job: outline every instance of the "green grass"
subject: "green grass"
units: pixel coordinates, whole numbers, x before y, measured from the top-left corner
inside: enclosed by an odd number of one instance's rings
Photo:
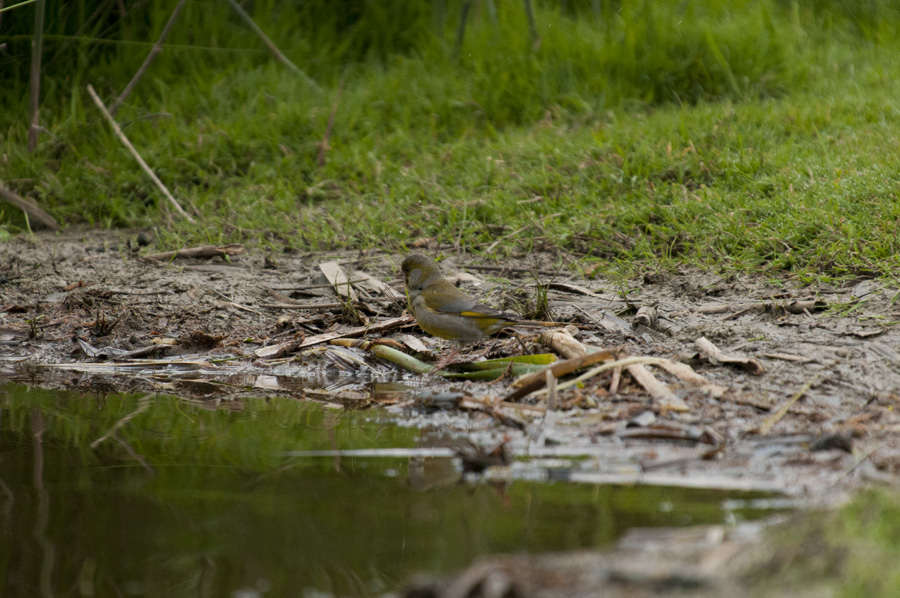
[[[896,493],[883,490],[870,490],[858,494],[848,505],[834,511],[807,513],[802,519],[789,522],[773,530],[771,558],[747,577],[759,596],[774,595],[788,595],[793,587],[803,595],[823,595],[841,597],[879,597],[896,596],[900,590],[900,575],[894,565],[900,555],[899,527],[900,501]]]
[[[116,117],[144,157],[201,225],[181,223],[99,116],[83,87],[89,81],[110,102],[136,69],[149,47],[122,42],[154,40],[172,8],[157,5],[122,21],[112,33],[95,26],[90,43],[64,38],[63,18],[51,23],[42,122],[47,130],[35,155],[26,151],[27,62],[21,65],[26,35],[0,35],[19,60],[7,83],[22,94],[0,99],[0,177],[20,194],[32,196],[66,225],[157,228],[161,244],[258,240],[273,250],[386,247],[400,250],[420,236],[477,253],[507,235],[491,252],[505,254],[544,248],[571,250],[604,263],[600,271],[632,271],[687,263],[800,278],[887,275],[897,268],[900,95],[896,11],[889,3],[695,2],[675,6],[647,1],[621,4],[594,16],[589,3],[567,2],[568,12],[537,3],[541,46],[534,51],[519,1],[498,0],[499,24],[475,11],[458,57],[452,42],[459,5],[449,1],[443,22],[428,1],[400,11],[391,3],[344,2],[340,13],[311,1],[295,12],[272,0],[255,4],[254,16],[286,53],[324,87],[318,93],[258,49],[259,41],[227,12],[206,22],[203,5],[189,3],[170,43]],[[0,203],[0,222],[11,233],[25,228],[23,215]],[[323,165],[318,164],[321,143],[335,103],[335,124]],[[393,37],[381,35],[377,23],[395,28]]]

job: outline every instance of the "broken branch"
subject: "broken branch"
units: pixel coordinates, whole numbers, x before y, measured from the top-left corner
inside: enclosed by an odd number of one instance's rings
[[[558,378],[571,373],[580,368],[602,361],[610,361],[616,358],[613,351],[601,350],[592,353],[559,362],[549,367],[554,377]],[[546,376],[543,370],[519,379],[512,384],[518,388],[501,400],[508,402],[520,399],[544,387],[546,383]]]
[[[321,89],[309,76],[286,57],[240,5],[236,0],[227,0],[235,11],[247,24],[276,58],[280,62],[302,78],[308,85],[316,91],[321,91]]]
[[[760,362],[755,359],[732,356],[724,353],[715,345],[705,337],[701,337],[695,341],[695,344],[702,354],[714,362],[735,366],[748,372],[755,375],[759,375],[763,373],[764,369]]]
[[[185,4],[186,0],[179,0],[169,19],[163,29],[160,36],[136,73],[116,100],[112,104],[109,109],[110,113],[114,115],[131,93],[157,55],[162,51],[162,45],[167,37],[178,15]]]
[[[26,213],[51,230],[58,230],[60,227],[57,221],[50,215],[32,202],[19,196],[13,192],[0,185],[0,197]]]
[[[151,254],[144,256],[144,259],[158,261],[168,261],[180,258],[208,258],[240,255],[245,252],[245,247],[240,244],[231,244],[222,246],[205,246],[190,248],[185,248],[180,250]]]

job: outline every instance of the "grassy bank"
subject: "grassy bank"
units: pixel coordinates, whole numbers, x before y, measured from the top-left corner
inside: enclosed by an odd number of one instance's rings
[[[42,113],[43,133],[37,153],[26,152],[27,72],[11,69],[0,121],[3,181],[19,193],[33,197],[64,223],[111,227],[156,226],[163,244],[258,239],[275,250],[386,246],[399,249],[421,237],[478,252],[503,237],[492,253],[548,247],[588,254],[614,269],[657,268],[683,262],[805,276],[887,275],[897,267],[899,67],[895,59],[897,19],[887,3],[696,2],[677,7],[651,2],[605,4],[595,13],[591,3],[537,4],[538,46],[533,42],[519,1],[499,0],[496,23],[484,7],[472,13],[463,46],[454,47],[459,4],[414,3],[331,13],[312,2],[292,13],[277,2],[256,2],[252,15],[289,57],[321,86],[320,92],[273,60],[246,26],[226,10],[189,2],[164,51],[117,115],[128,136],[180,201],[202,222],[199,228],[177,221],[156,189],[104,123],[83,88],[89,82],[110,102],[133,75],[174,6],[138,9],[112,33],[97,27],[88,40],[67,38],[62,22],[50,24]],[[14,233],[27,227],[20,212],[0,204],[4,230]],[[15,57],[29,36],[9,34],[6,14],[0,32]],[[323,145],[332,109],[335,121],[325,149]]]
[[[870,489],[857,494],[851,502],[834,511],[812,512],[779,526],[770,533],[770,559],[747,576],[759,596],[786,596],[791,595],[857,597],[866,596],[895,596],[900,588],[900,577],[889,563],[895,562],[899,551],[896,520],[900,503],[895,492],[882,489]]]

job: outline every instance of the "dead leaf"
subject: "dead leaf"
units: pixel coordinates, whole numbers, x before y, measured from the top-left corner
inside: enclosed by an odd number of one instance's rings
[[[335,261],[319,263],[320,269],[328,281],[334,288],[339,295],[354,301],[358,300],[357,294],[350,284],[348,276],[341,266]]]

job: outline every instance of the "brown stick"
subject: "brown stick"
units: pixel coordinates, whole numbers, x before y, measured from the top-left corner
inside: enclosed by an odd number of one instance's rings
[[[557,407],[557,379],[554,375],[552,370],[548,368],[545,372],[545,383],[548,391],[547,406],[547,411],[554,411]]]
[[[626,365],[626,369],[635,381],[645,389],[660,406],[663,410],[682,411],[687,411],[688,407],[683,400],[679,397],[664,384],[658,380],[641,364]]]
[[[338,302],[334,302],[332,303],[301,303],[293,304],[289,303],[259,304],[259,307],[270,309],[298,309],[302,310],[331,309],[341,307],[346,304]]]
[[[611,380],[609,390],[609,394],[613,396],[617,394],[618,390],[621,380],[622,366],[614,368],[611,376]]]
[[[247,24],[276,58],[276,59],[298,75],[312,87],[315,91],[321,91],[321,89],[305,72],[290,61],[278,48],[271,40],[244,10],[236,0],[228,0],[230,5]]]
[[[733,319],[751,311],[767,312],[782,311],[802,314],[811,311],[819,311],[828,307],[828,303],[822,300],[808,299],[807,300],[763,301],[748,303],[730,304],[714,304],[697,307],[693,311],[698,313],[707,314],[720,314],[735,310],[727,319]]]
[[[267,358],[282,354],[290,347],[291,351],[331,341],[340,338],[354,338],[370,333],[382,333],[390,329],[396,328],[413,322],[412,317],[407,315],[377,323],[370,326],[362,326],[349,329],[339,332],[324,333],[305,338],[302,342],[293,341],[260,348],[254,352],[256,357]]]
[[[43,29],[45,10],[45,0],[37,0],[35,18],[35,30],[32,42],[32,56],[30,78],[30,119],[28,151],[33,153],[36,149],[39,133],[39,103]]]
[[[238,244],[231,244],[222,246],[204,246],[189,248],[173,251],[145,255],[143,259],[165,261],[177,258],[204,258],[221,257],[235,255],[242,255],[245,251],[245,246]]]
[[[583,356],[587,353],[585,346],[567,331],[563,329],[544,331],[539,338],[540,342],[549,347],[567,359]]]
[[[42,209],[30,201],[23,198],[11,191],[0,185],[0,197],[22,210],[48,228],[52,230],[58,230],[60,227],[57,221],[50,215]]]
[[[94,102],[101,111],[120,140],[129,150],[138,162],[141,167],[150,177],[176,211],[191,224],[196,224],[196,220],[184,211],[169,191],[143,159],[122,131],[118,124],[108,110],[91,85],[87,84],[87,89]]]
[[[808,380],[793,396],[786,401],[772,414],[767,417],[759,427],[757,431],[759,435],[763,436],[769,434],[774,426],[785,416],[794,403],[802,397],[820,377],[820,373],[816,373],[813,377]]]
[[[714,362],[734,366],[749,372],[755,375],[759,375],[763,373],[764,369],[760,362],[756,359],[739,357],[726,354],[705,337],[699,337],[695,342],[695,346],[699,349],[701,353]]]
[[[115,115],[118,110],[135,87],[157,55],[162,51],[162,46],[179,14],[187,0],[179,0],[169,19],[162,30],[161,34],[143,63],[131,80],[126,86],[119,96],[111,105],[109,109],[110,113]]]
[[[615,359],[614,351],[601,350],[592,353],[558,362],[548,368],[556,378],[569,374],[580,368],[602,361],[611,361]],[[513,385],[516,389],[501,400],[508,402],[512,402],[544,387],[546,383],[546,370],[542,370],[523,377],[515,381]]]

